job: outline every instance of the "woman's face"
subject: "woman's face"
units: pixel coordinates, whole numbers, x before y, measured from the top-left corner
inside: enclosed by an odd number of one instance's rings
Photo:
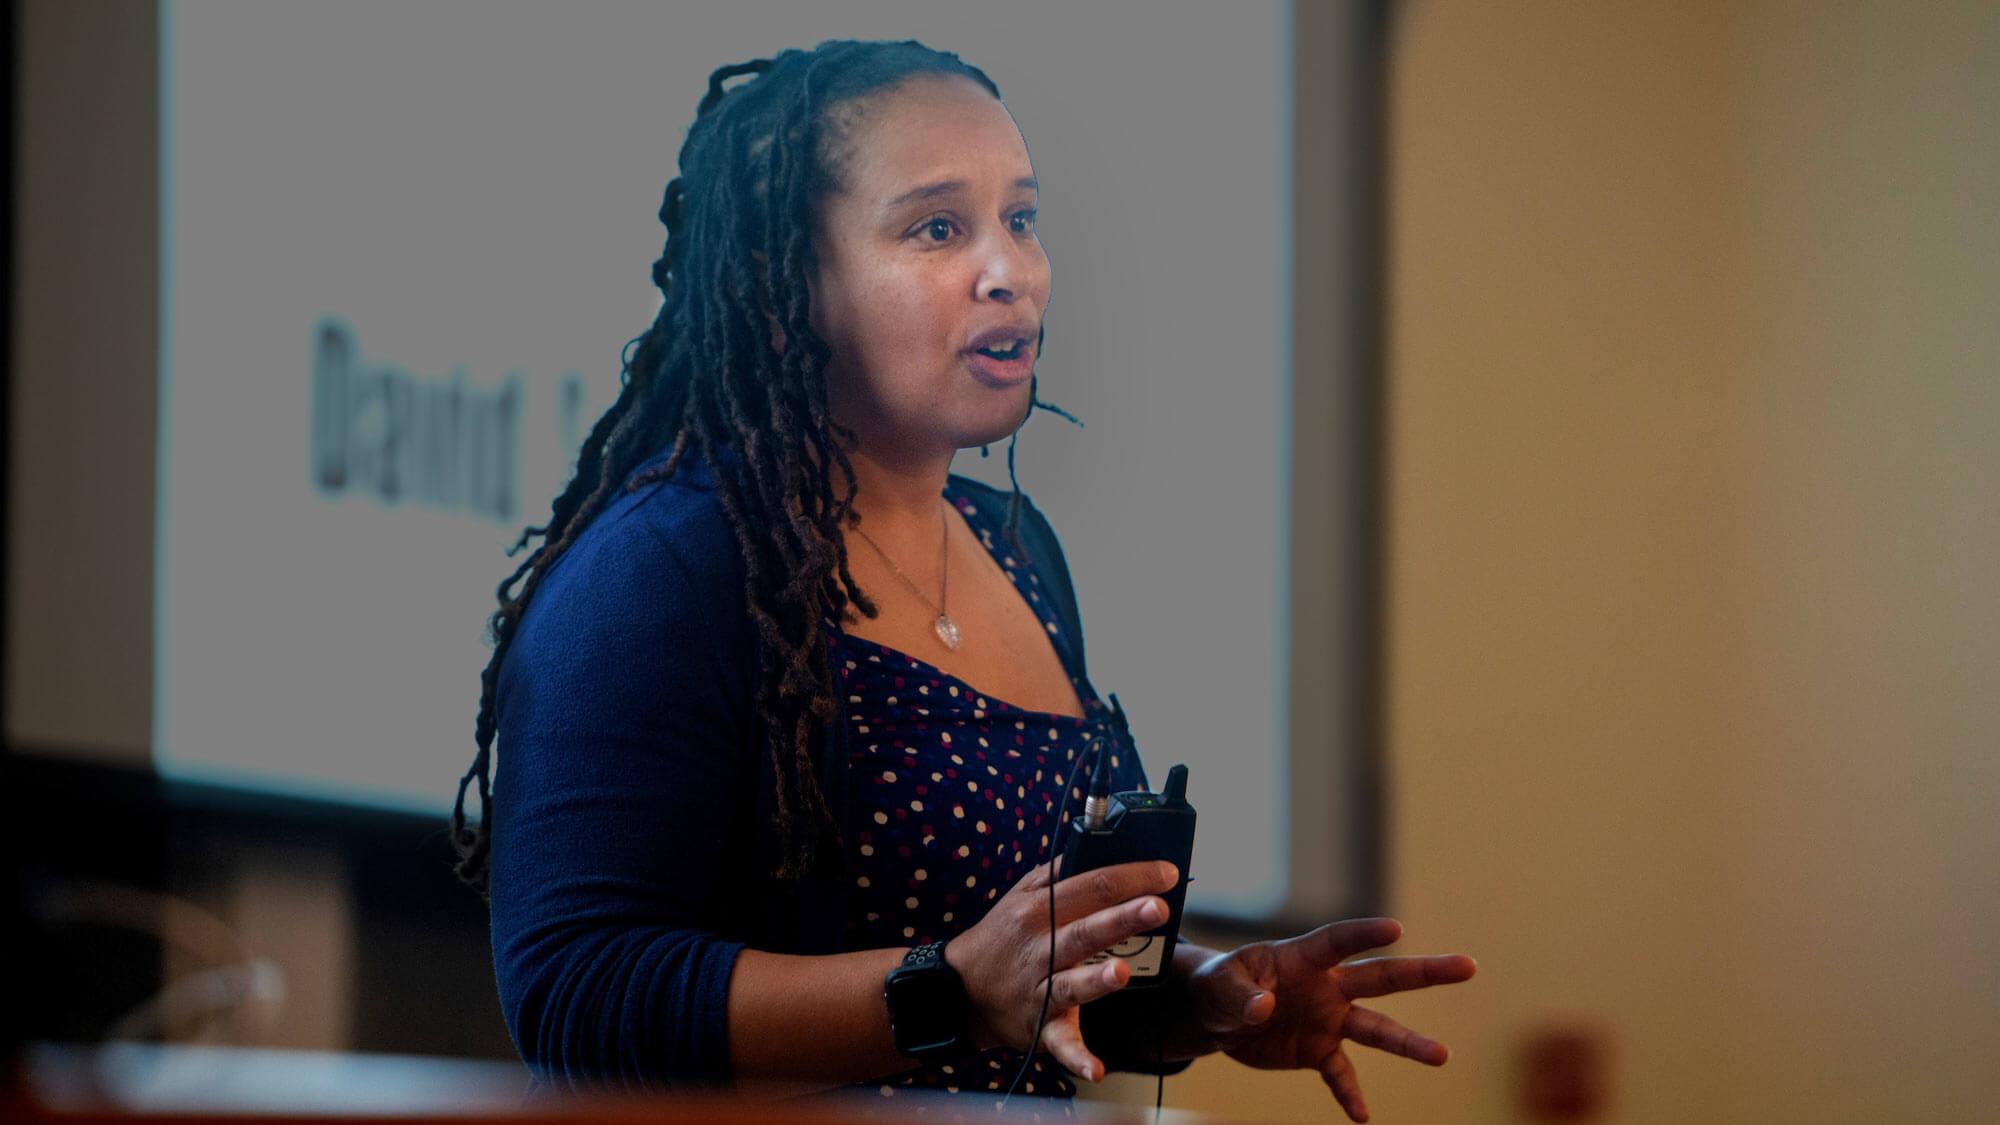
[[[1003,105],[975,83],[960,77],[921,75],[835,111],[847,123],[838,190],[821,203],[816,240],[819,268],[812,295],[813,325],[834,353],[827,375],[830,408],[836,420],[855,430],[860,448],[878,460],[924,459],[999,440],[1012,432],[1027,413],[1035,349],[1049,294],[1050,267],[1035,230],[1036,187],[1024,140]]]

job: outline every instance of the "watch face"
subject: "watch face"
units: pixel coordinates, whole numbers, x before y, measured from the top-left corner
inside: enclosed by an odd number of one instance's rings
[[[962,985],[954,976],[918,972],[896,974],[886,983],[897,1049],[910,1053],[957,1045],[967,1024],[968,1006]]]

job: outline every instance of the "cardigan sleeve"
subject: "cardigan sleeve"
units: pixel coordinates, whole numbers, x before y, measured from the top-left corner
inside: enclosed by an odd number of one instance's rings
[[[523,614],[500,674],[490,889],[493,949],[502,1010],[517,1047],[538,1078],[556,1085],[641,1088],[729,1082],[727,985],[742,943],[716,934],[731,898],[746,891],[726,874],[724,841],[741,838],[744,787],[755,783],[744,730],[753,704],[741,583],[729,569],[736,551],[717,515],[698,512],[705,496],[665,486],[608,508],[551,568]]]

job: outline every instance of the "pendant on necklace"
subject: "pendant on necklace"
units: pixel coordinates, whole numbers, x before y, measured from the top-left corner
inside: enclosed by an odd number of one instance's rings
[[[934,629],[939,639],[948,650],[955,651],[959,645],[960,635],[958,626],[947,615],[939,614],[934,623]]]

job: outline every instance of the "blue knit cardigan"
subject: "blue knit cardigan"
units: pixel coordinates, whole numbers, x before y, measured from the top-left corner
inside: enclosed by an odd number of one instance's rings
[[[690,458],[671,480],[617,495],[546,573],[520,622],[499,673],[490,890],[492,946],[502,1009],[514,1043],[539,1080],[558,1085],[642,1088],[731,1082],[726,1016],[727,986],[742,948],[805,954],[840,952],[847,919],[845,878],[776,881],[775,771],[755,732],[757,659],[740,554],[707,471]],[[1020,543],[1060,616],[1056,648],[1068,672],[1084,677],[1083,643],[1073,587],[1056,538],[1040,512],[1024,501]],[[817,773],[839,824],[847,824],[849,758],[838,718],[815,739]],[[1151,1070],[1145,1063],[1114,1059],[1130,1022],[1095,1004],[1086,1009],[1086,1036],[1109,1064]],[[955,488],[996,521],[1003,520],[1009,495],[959,476]]]

